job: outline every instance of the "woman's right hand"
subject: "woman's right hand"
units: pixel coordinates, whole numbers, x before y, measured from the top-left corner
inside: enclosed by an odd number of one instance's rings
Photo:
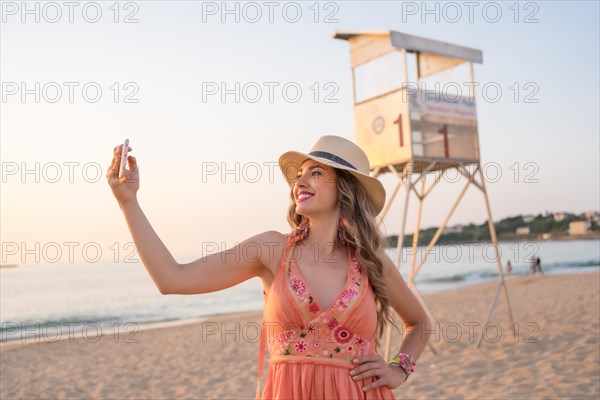
[[[114,150],[113,159],[106,176],[113,193],[120,206],[122,206],[131,201],[136,199],[136,193],[139,188],[139,171],[135,157],[129,155],[127,158],[127,164],[129,169],[125,169],[123,178],[119,179],[119,172],[121,160],[122,149],[122,145],[118,145]],[[132,148],[128,146],[128,151],[132,151]]]

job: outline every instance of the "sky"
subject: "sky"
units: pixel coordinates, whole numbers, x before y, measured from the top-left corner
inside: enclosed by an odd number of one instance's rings
[[[0,33],[0,80],[3,86],[0,107],[0,152],[2,175],[0,195],[2,263],[46,263],[120,261],[130,253],[131,235],[105,178],[114,147],[128,137],[140,167],[141,187],[137,197],[152,225],[178,262],[191,261],[216,248],[224,249],[265,230],[289,231],[286,216],[290,192],[276,165],[279,156],[288,149],[308,152],[319,137],[328,133],[355,140],[349,43],[332,38],[336,31],[392,30],[482,50],[484,63],[474,65],[475,79],[481,86],[500,88],[499,93],[476,91],[480,152],[493,219],[558,211],[581,212],[599,209],[599,6],[597,1],[474,2],[471,7],[462,2],[339,1],[331,2],[199,2],[195,1],[75,2],[71,8],[62,2],[2,2]],[[463,180],[443,179],[425,200],[420,227],[440,226],[465,184]],[[487,215],[483,193],[471,184],[448,224],[485,223]],[[400,232],[405,193],[401,192],[383,222],[386,235]],[[412,194],[408,204],[407,233],[412,232],[417,222],[417,199]],[[388,173],[380,177],[389,195],[396,179]]]

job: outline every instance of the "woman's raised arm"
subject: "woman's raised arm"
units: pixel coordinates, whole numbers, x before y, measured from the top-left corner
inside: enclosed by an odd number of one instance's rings
[[[269,271],[268,266],[273,264],[281,254],[282,234],[273,231],[265,232],[248,239],[228,250],[207,256],[186,264],[178,264],[158,236],[143,212],[137,200],[136,193],[139,188],[139,170],[134,156],[128,156],[129,169],[123,178],[118,178],[121,154],[121,145],[115,148],[113,161],[108,171],[107,179],[124,215],[141,260],[161,294],[199,294],[221,290],[235,285],[256,276],[264,278]]]

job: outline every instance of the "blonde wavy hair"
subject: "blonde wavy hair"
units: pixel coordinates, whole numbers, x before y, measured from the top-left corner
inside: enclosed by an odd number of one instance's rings
[[[367,272],[369,282],[375,297],[377,312],[377,327],[376,344],[378,349],[386,324],[391,324],[400,332],[399,328],[394,321],[390,305],[390,301],[383,277],[383,263],[376,251],[385,244],[385,239],[374,221],[376,216],[371,203],[364,188],[352,174],[343,170],[333,168],[336,174],[336,183],[340,204],[340,211],[344,227],[342,234],[343,240],[354,248],[356,257],[359,263]],[[293,189],[290,194],[292,202],[288,210],[287,219],[292,229],[292,235],[299,238],[303,235],[300,226],[303,216],[296,213]]]

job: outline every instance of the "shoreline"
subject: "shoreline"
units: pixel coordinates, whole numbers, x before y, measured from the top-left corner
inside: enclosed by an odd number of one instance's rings
[[[242,319],[253,318],[261,319],[263,308],[255,310],[245,311],[221,312],[192,318],[167,320],[150,322],[130,322],[126,323],[114,322],[120,325],[133,324],[137,327],[132,334],[159,329],[166,329],[200,324],[214,320],[224,320],[240,318]],[[0,350],[28,346],[43,344],[50,344],[63,341],[83,340],[84,339],[90,342],[115,335],[114,333],[105,329],[99,334],[91,334],[78,331],[74,332],[67,331],[68,334],[63,335],[61,330],[60,339],[52,340],[36,336],[29,340],[17,339],[0,341]],[[466,281],[454,284],[457,287],[442,289],[432,292],[424,291],[420,291],[421,295],[426,298],[440,294],[457,293],[465,289],[481,287],[499,283],[498,277],[480,281],[472,282]],[[593,271],[588,271],[584,269],[571,271],[546,274],[545,275],[537,274],[533,275],[529,274],[515,274],[508,276],[504,273],[504,278],[507,284],[528,278],[541,278],[545,276],[552,276],[590,274],[599,273],[600,269]],[[127,331],[119,334],[126,335]],[[87,325],[92,326],[89,322]]]
[[[131,334],[139,332],[150,331],[160,329],[166,329],[178,327],[184,327],[190,325],[200,324],[207,322],[211,319],[222,319],[245,318],[251,317],[258,313],[259,319],[263,309],[259,310],[210,314],[205,316],[186,319],[171,320],[152,322],[136,322],[130,324],[134,324],[139,328]],[[20,347],[31,346],[42,344],[50,344],[64,341],[83,340],[83,339],[91,341],[93,339],[101,340],[106,337],[115,336],[113,333],[106,333],[103,330],[101,334],[85,335],[81,332],[76,332],[70,333],[63,338],[63,334],[58,340],[48,340],[41,338],[35,338],[29,341],[20,339],[8,340],[4,342],[0,341],[0,353],[4,348],[6,350]],[[126,335],[126,331],[118,334]]]
[[[257,310],[224,312],[206,315],[193,318],[158,321],[154,322],[133,322],[138,328],[135,333],[140,332],[189,326],[190,325],[198,325],[207,322],[237,319],[262,318],[263,308]],[[433,292],[421,291],[421,295],[426,299],[431,296],[450,294],[457,294],[466,289],[481,289],[488,286],[499,284],[499,279],[495,278],[489,278],[489,280],[476,282],[466,282],[462,284],[457,284],[457,287],[443,289]],[[4,342],[0,341],[0,350],[26,346],[32,346],[38,344],[49,344],[69,340],[84,340],[84,336],[80,331],[72,334],[57,340],[48,340],[36,338],[34,340],[24,341],[22,339],[8,340]],[[505,273],[504,278],[507,284],[530,278],[532,279],[555,276],[567,275],[596,274],[600,273],[600,269],[593,271],[580,270],[543,275],[536,273],[535,275],[527,274],[515,274],[508,276]],[[85,339],[89,340],[106,337],[115,336],[111,333],[106,333],[102,330],[102,334],[86,335]]]

